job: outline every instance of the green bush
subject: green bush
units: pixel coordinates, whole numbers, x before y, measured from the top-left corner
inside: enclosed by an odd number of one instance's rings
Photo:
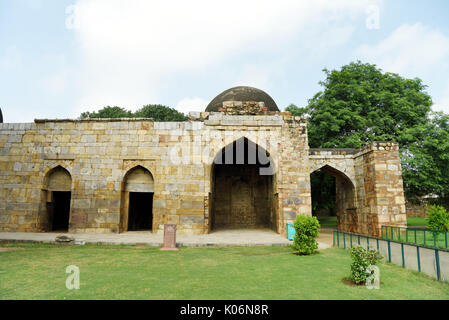
[[[430,206],[426,206],[426,210],[428,215],[427,224],[428,229],[435,231],[447,231],[449,226],[449,212],[446,211],[444,207],[432,205]]]
[[[351,256],[352,260],[351,267],[351,278],[356,284],[360,284],[365,282],[369,275],[367,272],[367,268],[372,265],[376,265],[383,257],[378,250],[367,250],[361,246],[351,248]]]
[[[315,217],[302,215],[298,215],[296,219],[294,226],[296,232],[294,240],[294,249],[297,250],[300,255],[309,255],[313,253],[318,247],[318,243],[316,240],[319,234],[320,230],[320,225],[318,219]]]

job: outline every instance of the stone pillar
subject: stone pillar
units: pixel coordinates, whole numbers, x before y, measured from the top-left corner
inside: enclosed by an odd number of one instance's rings
[[[399,152],[399,148],[397,142],[375,142],[364,148],[364,184],[366,212],[363,216],[361,233],[377,236],[381,234],[381,225],[406,226],[406,213],[401,166]]]
[[[288,114],[283,114],[284,118],[284,124],[282,128],[282,138],[279,149],[279,161],[277,169],[277,174],[279,198],[279,213],[278,230],[282,235],[286,235],[286,223],[295,221],[297,215],[311,215],[311,201],[310,178],[308,159],[309,153],[309,149],[307,135],[307,121],[299,117],[295,117]]]

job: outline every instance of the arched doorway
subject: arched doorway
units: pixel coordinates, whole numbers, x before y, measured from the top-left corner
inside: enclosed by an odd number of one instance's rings
[[[71,191],[72,181],[70,173],[64,168],[59,166],[49,171],[45,178],[44,191],[46,215],[42,221],[44,231],[50,231],[67,232],[69,229],[70,215]]]
[[[123,184],[122,205],[122,209],[120,227],[120,232],[131,231],[152,231],[153,227],[153,210],[154,182],[153,177],[149,170],[141,166],[137,166],[126,173]]]
[[[311,173],[312,215],[316,216],[324,227],[333,225],[332,221],[336,221],[338,230],[348,232],[357,232],[358,228],[358,218],[356,206],[354,185],[350,178],[340,171],[328,165],[327,165]]]
[[[217,154],[212,165],[211,184],[211,213],[210,230],[268,228],[276,230],[277,220],[273,190],[274,178],[274,169],[273,164],[266,150],[246,138],[241,138],[228,145]]]

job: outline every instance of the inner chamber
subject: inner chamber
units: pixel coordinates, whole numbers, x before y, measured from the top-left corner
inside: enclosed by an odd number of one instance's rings
[[[275,229],[275,216],[273,208],[273,172],[268,154],[264,149],[245,138],[243,138],[234,142],[222,150],[217,156],[214,161],[212,177],[213,191],[213,201],[211,230],[224,229],[243,229],[266,228]]]

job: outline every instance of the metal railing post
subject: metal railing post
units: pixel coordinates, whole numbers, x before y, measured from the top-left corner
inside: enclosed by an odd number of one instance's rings
[[[391,262],[391,251],[390,240],[386,240],[388,241],[388,262]]]
[[[421,272],[420,256],[419,247],[418,245],[417,247],[417,257],[418,267],[418,271]]]
[[[436,263],[437,275],[437,279],[440,280],[441,276],[440,271],[439,254],[439,250],[437,249],[435,249],[435,257]]]
[[[444,243],[447,250],[447,231],[445,231],[444,234]]]
[[[401,247],[402,259],[402,267],[406,268],[405,267],[405,263],[404,250],[404,245],[405,244],[401,243]]]

